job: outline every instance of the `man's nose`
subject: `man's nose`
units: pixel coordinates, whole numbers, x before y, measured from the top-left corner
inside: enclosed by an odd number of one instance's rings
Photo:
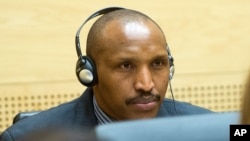
[[[137,71],[135,78],[135,86],[136,90],[150,91],[154,87],[154,83],[153,79],[152,74],[149,68],[145,67],[142,68],[138,70]]]

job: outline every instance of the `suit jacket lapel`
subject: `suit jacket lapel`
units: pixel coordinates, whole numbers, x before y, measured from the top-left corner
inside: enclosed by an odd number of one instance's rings
[[[93,127],[97,125],[97,119],[94,112],[93,101],[93,92],[92,88],[87,88],[83,94],[80,97],[76,105],[75,119],[74,124],[75,122],[75,127],[81,127],[79,128],[86,127]]]

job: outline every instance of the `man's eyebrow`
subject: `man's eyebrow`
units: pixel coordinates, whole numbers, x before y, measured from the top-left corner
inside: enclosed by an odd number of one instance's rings
[[[111,61],[116,61],[114,62],[119,61],[119,62],[122,61],[122,62],[129,61],[137,61],[140,59],[136,56],[129,56],[123,55],[125,56],[122,55],[120,56],[118,56],[112,59]],[[148,59],[152,60],[150,61],[160,59],[164,60],[168,60],[168,57],[166,53],[164,53],[156,55],[151,58]],[[112,58],[107,58],[109,60]]]
[[[169,60],[167,55],[165,54],[160,54],[162,55],[158,55],[152,58],[152,60],[162,60],[166,61],[167,65],[169,62]]]
[[[168,59],[168,58],[167,54],[159,54],[161,55],[157,55],[152,58],[154,59]]]
[[[122,61],[135,61],[139,59],[137,57],[133,57],[129,56],[131,57],[117,57],[117,60]]]

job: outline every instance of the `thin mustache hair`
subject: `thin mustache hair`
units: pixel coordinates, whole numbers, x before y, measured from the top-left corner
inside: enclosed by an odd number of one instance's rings
[[[127,99],[126,102],[127,106],[129,104],[131,104],[140,99],[148,99],[156,101],[160,101],[161,99],[160,95],[158,94],[154,94],[150,92],[143,92],[145,91],[141,92],[138,94],[138,96],[131,98]]]

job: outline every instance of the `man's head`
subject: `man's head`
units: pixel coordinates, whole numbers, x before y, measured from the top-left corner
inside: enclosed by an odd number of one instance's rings
[[[122,9],[107,13],[98,19],[92,26],[88,35],[87,44],[87,56],[91,57],[94,61],[96,66],[98,81],[98,83],[93,86],[93,91],[99,106],[107,115],[116,120],[122,120],[148,118],[155,117],[157,114],[163,99],[164,99],[168,84],[169,72],[169,66],[168,53],[166,49],[167,44],[163,33],[159,26],[151,19],[142,13],[135,11],[126,9]]]

